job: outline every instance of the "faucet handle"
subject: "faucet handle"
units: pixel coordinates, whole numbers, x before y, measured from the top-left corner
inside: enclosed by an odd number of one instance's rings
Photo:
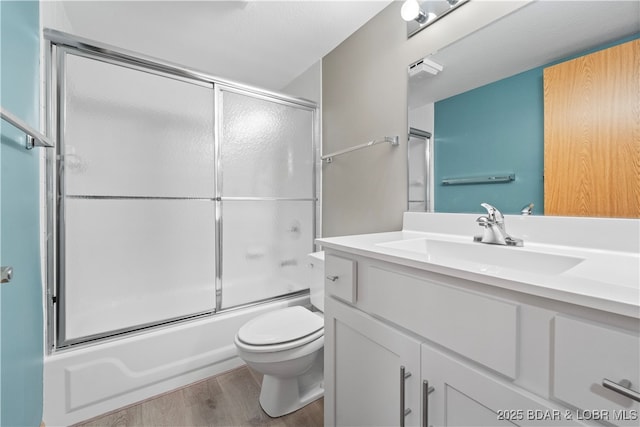
[[[477,218],[476,221],[477,222],[479,226],[487,227],[490,223],[491,222],[489,218],[488,217],[483,215]]]
[[[504,221],[504,217],[503,215],[498,209],[491,205],[487,203],[481,203],[481,206],[486,209],[488,213],[488,217],[491,222],[498,223],[503,223]]]
[[[533,211],[534,205],[535,204],[531,202],[523,207],[520,212],[522,216],[523,215],[531,215]]]

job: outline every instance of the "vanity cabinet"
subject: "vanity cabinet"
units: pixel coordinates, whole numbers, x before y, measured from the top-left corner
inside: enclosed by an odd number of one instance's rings
[[[604,377],[616,382],[626,378],[636,390],[640,382],[640,325],[637,320],[484,285],[478,282],[350,253],[326,249],[327,253],[325,265],[325,425],[352,426],[408,425],[459,426],[503,426],[639,425],[640,404],[602,387]],[[410,376],[400,379],[402,365]]]
[[[428,396],[428,421],[422,425],[445,426],[560,426],[585,425],[572,417],[573,413],[517,386],[505,379],[490,373],[474,364],[466,362],[428,345],[422,345],[422,376],[434,390]]]
[[[552,392],[555,397],[569,405],[584,409],[597,408],[608,413],[623,425],[640,425],[637,415],[640,409],[640,404],[602,386],[605,380],[617,383],[625,380],[630,383],[630,388],[638,390],[640,383],[640,347],[637,334],[627,330],[566,315],[557,315],[554,320],[554,344],[553,363],[554,367]]]
[[[325,310],[331,312],[331,319],[325,321],[325,348],[332,356],[325,360],[325,371],[331,374],[325,376],[325,389],[332,388],[331,414],[325,418],[325,425],[356,426],[387,426],[400,425],[401,415],[406,426],[419,426],[420,342],[358,310],[354,310],[334,299],[328,299],[325,304]]]

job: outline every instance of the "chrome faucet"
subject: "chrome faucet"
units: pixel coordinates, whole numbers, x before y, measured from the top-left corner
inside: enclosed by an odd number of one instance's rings
[[[481,206],[487,210],[487,215],[478,217],[475,221],[484,228],[483,234],[481,235],[474,236],[474,241],[484,243],[511,246],[523,246],[523,242],[522,239],[514,238],[508,235],[505,228],[504,217],[502,213],[495,207],[486,203],[482,203]]]

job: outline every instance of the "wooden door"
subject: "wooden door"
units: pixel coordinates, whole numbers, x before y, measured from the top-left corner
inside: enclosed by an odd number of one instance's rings
[[[640,218],[640,40],[635,40],[546,68],[544,74],[544,186],[545,214],[575,216],[620,217]]]

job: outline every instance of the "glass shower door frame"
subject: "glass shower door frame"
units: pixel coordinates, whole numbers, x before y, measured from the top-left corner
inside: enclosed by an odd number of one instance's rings
[[[49,316],[48,324],[54,328],[55,334],[49,333],[47,339],[49,349],[66,347],[114,336],[133,331],[188,319],[198,318],[216,313],[215,304],[211,304],[211,309],[136,325],[71,339],[67,338],[67,328],[65,319],[66,307],[65,289],[66,277],[65,267],[66,261],[65,234],[66,222],[65,203],[67,199],[64,168],[66,109],[66,87],[65,80],[67,72],[66,61],[69,55],[84,58],[157,76],[208,88],[213,92],[213,82],[200,81],[117,60],[107,55],[92,53],[64,46],[51,46],[51,58],[54,58],[56,64],[55,69],[48,70],[47,81],[49,104],[52,107],[55,99],[55,108],[50,108],[51,113],[48,117],[49,122],[55,125],[56,139],[56,152],[46,159],[48,204],[48,236],[47,248],[48,252],[47,273],[48,292],[47,301]],[[161,197],[127,196],[122,199],[150,201],[154,200],[194,200],[194,197]],[[106,196],[102,199],[118,199]],[[215,186],[215,172],[212,177]],[[211,135],[212,144],[215,136]],[[208,200],[214,201],[214,197]],[[213,291],[211,296],[215,298]],[[211,263],[215,264],[214,258]],[[54,196],[57,203],[53,201]]]
[[[407,140],[407,207],[408,211],[423,211],[432,212],[432,181],[433,167],[431,159],[432,145],[432,135],[430,132],[410,127]],[[416,184],[411,178],[420,177],[422,188],[423,186],[422,200],[412,198],[412,194],[411,187]],[[425,147],[419,158],[412,158],[412,148],[418,143],[424,143]],[[412,209],[412,203],[424,203],[424,209]],[[414,170],[416,160],[423,166],[422,170]]]
[[[318,236],[316,210],[319,197],[319,189],[317,183],[317,170],[318,166],[317,143],[319,136],[318,109],[315,105],[292,98],[286,98],[258,92],[254,90],[221,83],[214,85],[215,112],[214,143],[216,169],[216,233],[217,239],[216,258],[216,312],[221,312],[258,304],[282,297],[268,298],[237,306],[227,307],[222,308],[223,298],[223,260],[224,254],[222,249],[223,233],[223,201],[275,201],[312,202],[312,233],[313,239],[310,243],[309,252],[313,252],[316,246],[313,240]],[[222,100],[224,92],[233,93],[306,110],[311,112],[313,125],[311,146],[312,156],[312,188],[313,196],[305,198],[289,197],[231,197],[223,195],[224,170],[222,166],[222,140],[221,129],[224,117]],[[294,295],[308,291],[303,291],[290,294]]]
[[[129,68],[178,80],[196,81],[213,86],[214,117],[213,136],[214,156],[215,224],[216,233],[222,233],[222,220],[221,213],[223,198],[220,185],[219,142],[219,120],[218,113],[221,109],[218,103],[221,90],[232,91],[309,110],[312,114],[313,196],[309,199],[313,204],[312,220],[313,238],[317,237],[319,188],[317,180],[319,168],[318,144],[320,132],[318,107],[315,103],[225,80],[193,70],[108,45],[52,30],[45,29],[45,103],[48,107],[46,113],[46,127],[48,135],[57,134],[57,152],[48,152],[45,160],[46,238],[46,281],[47,329],[46,333],[47,351],[51,353],[57,349],[93,342],[142,329],[155,328],[212,315],[283,298],[289,298],[308,293],[307,289],[278,297],[253,302],[236,307],[222,308],[222,234],[215,234],[215,307],[203,313],[142,325],[83,338],[77,342],[64,339],[64,259],[65,253],[64,230],[65,223],[64,200],[64,171],[56,169],[62,165],[58,160],[64,146],[64,123],[65,99],[59,95],[64,94],[65,54],[78,55]],[[315,247],[313,239],[309,244],[311,252]]]

